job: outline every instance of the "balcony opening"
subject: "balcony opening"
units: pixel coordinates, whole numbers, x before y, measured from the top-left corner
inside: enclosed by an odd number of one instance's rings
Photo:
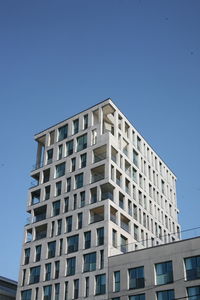
[[[93,162],[95,163],[100,161],[106,159],[106,145],[103,145],[103,146],[96,148],[93,150]]]
[[[119,192],[119,204],[120,208],[124,209],[124,195],[123,194]]]
[[[97,201],[97,187],[95,187],[91,189],[90,190],[91,201],[90,202],[92,203],[96,203]]]
[[[43,171],[43,183],[48,182],[50,178],[50,169],[47,169]]]
[[[36,222],[46,219],[46,214],[47,206],[45,205],[40,207],[39,207],[35,209],[34,210],[34,222]]]
[[[35,228],[35,240],[39,240],[45,238],[46,238],[47,234],[47,224],[45,224],[40,226],[39,226]]]
[[[130,195],[131,194],[130,185],[130,181],[127,179],[125,179],[125,189],[126,193]]]
[[[130,232],[129,223],[130,225],[130,220],[123,215],[121,213],[120,220],[120,224],[121,228],[128,232],[129,233]]]
[[[104,206],[99,206],[101,207],[97,207],[90,210],[90,222],[91,224],[97,222],[103,221],[104,219]]]
[[[107,132],[110,132],[113,136],[114,134],[114,116],[115,110],[110,104],[106,104],[108,105],[103,106],[102,111],[103,109],[103,134]]]
[[[110,206],[110,220],[116,224],[117,224],[117,211],[114,207]]]
[[[37,144],[38,142],[37,149],[36,164],[34,166],[34,170],[42,167],[43,166],[44,158],[45,141],[45,135],[43,136],[39,138],[38,137]]]
[[[125,155],[128,156],[128,144],[125,140],[124,138],[122,141],[122,150]]]
[[[105,165],[101,165],[101,166],[91,169],[91,182],[93,183],[101,180],[105,178]]]
[[[32,176],[33,180],[31,182],[31,187],[34,187],[39,185],[40,173],[39,172],[33,175]]]
[[[111,158],[113,162],[117,163],[117,152],[118,154],[117,150],[115,150],[112,146],[111,149]]]
[[[40,190],[36,190],[36,191],[31,192],[31,203],[32,205],[36,204],[40,202]]]
[[[101,185],[101,200],[104,200],[109,199],[113,201],[113,192],[114,188],[111,184],[107,183],[108,184]]]

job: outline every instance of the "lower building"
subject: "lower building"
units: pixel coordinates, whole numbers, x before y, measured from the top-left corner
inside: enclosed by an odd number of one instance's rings
[[[125,254],[117,255],[109,257],[109,262],[108,295],[107,299],[118,300],[181,300],[185,299],[192,300],[200,300],[200,237],[196,237],[171,243],[131,252]]]
[[[12,300],[16,299],[17,283],[16,281],[0,276],[0,300]]]

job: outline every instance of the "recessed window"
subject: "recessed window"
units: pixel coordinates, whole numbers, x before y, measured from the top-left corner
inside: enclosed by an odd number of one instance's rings
[[[48,245],[48,258],[52,258],[55,257],[56,247],[56,241],[52,241],[54,242],[49,242]]]
[[[53,202],[52,205],[53,210],[52,211],[52,216],[56,216],[60,214],[60,200]]]
[[[83,207],[85,206],[85,191],[84,191],[80,193],[80,206]]]
[[[59,300],[60,289],[60,285],[61,284],[57,283],[55,285],[55,298],[53,299],[58,300]]]
[[[161,291],[157,292],[157,300],[174,300],[175,298],[174,290],[164,290],[166,291]]]
[[[47,149],[47,164],[48,164],[52,163],[53,159],[53,149],[49,149],[48,151]]]
[[[140,267],[129,269],[129,289],[133,289],[144,288],[145,285],[144,280],[144,267],[142,267],[144,266]]]
[[[92,252],[94,253],[85,254],[84,257],[84,270],[82,271],[87,272],[96,270],[96,252]]]
[[[96,280],[96,295],[101,295],[106,293],[106,275],[104,274],[100,274],[102,275],[97,275],[95,276]]]
[[[78,229],[81,229],[83,225],[83,213],[79,213],[78,216],[78,227],[77,225]]]
[[[85,249],[87,249],[91,247],[91,231],[88,231],[84,233],[85,247]]]
[[[81,155],[80,158],[80,167],[82,168],[86,167],[87,161],[87,154],[85,153]]]
[[[75,188],[77,189],[82,187],[83,185],[83,173],[79,174],[78,173],[75,177]]]
[[[78,247],[79,237],[78,235],[75,235],[67,238],[67,243],[68,247],[67,250],[68,248],[68,253],[70,253],[78,251]]]
[[[68,134],[68,125],[67,124],[63,126],[58,129],[58,141],[60,141],[66,138],[67,138]]]
[[[199,279],[200,277],[200,256],[197,256],[193,257],[185,258],[185,263],[186,275],[186,279],[188,280],[192,280]]]
[[[67,178],[67,192],[70,192],[71,190],[71,177]]]
[[[41,257],[41,252],[42,246],[41,245],[37,245],[35,248],[35,260],[36,262],[40,261]]]
[[[97,246],[100,246],[104,244],[104,227],[100,227],[102,228],[98,228],[97,231]]]
[[[28,264],[30,259],[30,248],[26,248],[24,251],[24,264]]]
[[[79,119],[77,119],[73,121],[73,134],[74,134],[78,133],[79,129]]]
[[[45,263],[45,281],[47,281],[51,279],[51,263],[47,263],[46,265]]]
[[[43,292],[44,298],[42,299],[47,300],[51,300],[52,292],[52,286],[50,285],[46,286],[43,287]]]
[[[21,292],[21,300],[27,300],[31,299],[32,291],[30,288],[29,290],[25,290]]]
[[[67,218],[66,216],[66,232],[68,233],[72,231],[72,216],[68,216]]]
[[[137,295],[129,296],[129,300],[145,300],[145,294],[139,294]],[[165,299],[167,300],[167,298]]]
[[[83,121],[83,128],[84,130],[88,128],[88,114],[86,114],[85,116],[84,114]]]
[[[157,285],[161,285],[171,283],[173,282],[173,274],[172,261],[168,261],[168,262],[159,263],[155,265],[156,275],[156,283]]]
[[[73,153],[73,140],[69,141],[66,143],[66,156],[72,155]]]
[[[36,266],[38,267],[34,267],[30,268],[30,277],[29,284],[31,284],[38,283],[40,280],[40,266]]]
[[[55,196],[57,196],[61,195],[62,186],[62,182],[60,181],[58,182],[56,182],[55,192]]]
[[[114,287],[113,291],[115,292],[119,292],[120,290],[120,271],[115,271],[114,274]]]
[[[199,300],[200,290],[200,286],[196,286],[192,287],[188,287],[187,289],[188,299],[191,300]]]
[[[72,158],[71,161],[71,172],[74,172],[76,168],[76,158]]]
[[[87,148],[87,134],[84,134],[84,135],[77,137],[77,152],[78,152],[86,148]]]
[[[75,279],[74,282],[74,298],[72,299],[78,299],[79,295],[79,279]]]
[[[55,178],[57,178],[65,175],[65,163],[62,163],[56,166],[55,167]]]
[[[75,275],[76,263],[76,257],[70,257],[72,258],[68,258],[67,261],[67,273],[66,275],[68,276]]]

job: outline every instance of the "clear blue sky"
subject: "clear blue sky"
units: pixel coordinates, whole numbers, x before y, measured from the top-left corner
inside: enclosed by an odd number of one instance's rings
[[[36,144],[33,139],[34,134],[110,96],[118,106],[176,174],[178,178],[177,187],[180,212],[180,222],[183,229],[199,226],[200,196],[200,178],[199,174],[200,160],[200,141],[199,137],[200,121],[200,0],[194,0],[83,0],[33,0],[8,0],[0,2],[0,121],[1,128],[0,167],[1,204],[0,215],[0,274],[17,280],[26,213],[25,213],[27,193],[31,180],[29,173],[35,161]]]

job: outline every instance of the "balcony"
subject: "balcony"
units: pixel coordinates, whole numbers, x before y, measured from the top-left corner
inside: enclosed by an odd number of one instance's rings
[[[104,220],[104,206],[100,206],[102,207],[97,207],[91,210],[90,211],[90,221],[91,225],[93,223],[99,222]]]
[[[93,150],[94,163],[96,163],[105,159],[106,159],[107,154],[106,151],[106,145],[99,147]]]
[[[113,193],[114,187],[110,184],[103,184],[105,185],[101,185],[101,200],[104,200],[109,199],[113,201]]]
[[[45,238],[46,238],[47,234],[47,224],[45,224],[40,226],[39,226],[35,228],[35,240],[39,240]]]
[[[113,223],[117,224],[117,210],[115,208],[111,206],[110,209],[110,219]]]
[[[125,216],[121,215],[120,221],[120,225],[122,229],[123,229],[127,232],[130,233],[129,222],[130,222],[129,219],[128,220]]]
[[[93,183],[99,181],[105,178],[105,165],[102,165],[93,169],[91,169],[91,178],[92,176],[91,181]]]
[[[40,202],[40,190],[38,190],[31,193],[31,205],[32,205],[36,204]]]

